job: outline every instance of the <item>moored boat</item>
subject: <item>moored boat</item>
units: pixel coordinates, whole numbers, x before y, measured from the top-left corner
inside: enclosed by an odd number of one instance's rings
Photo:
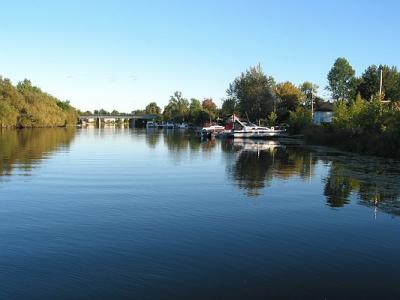
[[[166,122],[164,123],[165,122],[158,124],[158,128],[161,129],[173,129],[174,127],[174,123],[170,122]]]
[[[158,123],[152,121],[148,121],[146,124],[146,128],[156,128],[158,127]]]
[[[232,121],[233,125],[230,132],[228,132],[228,136],[234,138],[255,138],[253,139],[261,138],[265,138],[281,136],[287,130],[283,129],[277,128],[273,126],[269,127],[258,126],[252,123],[248,122],[242,122],[237,116],[232,116]]]
[[[188,124],[184,123],[179,123],[181,124],[177,123],[175,125],[176,130],[177,129],[188,129]]]
[[[225,131],[225,127],[224,126],[216,125],[211,125],[209,126],[204,127],[200,130],[200,134],[205,137],[209,137],[209,136],[217,134],[222,133]]]

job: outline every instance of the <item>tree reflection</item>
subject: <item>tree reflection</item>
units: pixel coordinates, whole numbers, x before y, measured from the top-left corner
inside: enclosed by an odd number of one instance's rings
[[[202,142],[199,138],[184,131],[167,130],[163,132],[163,140],[168,150],[168,154],[172,159],[175,163],[179,163],[185,159],[191,159],[197,156],[201,152],[205,152],[210,151],[216,146],[215,141],[209,140]]]
[[[161,135],[158,129],[156,128],[154,129],[147,129],[146,134],[146,141],[147,145],[151,148],[155,148],[156,146],[159,142],[161,138]]]
[[[326,196],[327,204],[332,207],[341,207],[350,202],[351,194],[355,194],[358,199],[360,204],[372,207],[376,207],[385,212],[396,215],[400,215],[400,181],[398,180],[400,173],[400,166],[399,162],[392,162],[389,168],[386,160],[380,159],[373,160],[369,158],[360,156],[354,157],[332,157],[330,171],[325,181],[324,194]]]
[[[163,135],[164,139],[164,144],[167,146],[168,150],[173,151],[180,152],[185,151],[189,148],[189,144],[190,145],[188,136],[184,133],[182,132],[176,132],[172,130],[166,130]]]
[[[17,167],[26,171],[31,170],[33,166],[50,153],[55,151],[61,147],[68,147],[75,135],[75,128],[58,128],[56,129],[35,129],[13,130],[7,130],[0,132],[0,176],[10,175],[13,169]]]
[[[315,163],[310,152],[294,150],[286,147],[276,141],[227,140],[223,144],[222,148],[227,154],[227,160],[233,160],[233,164],[229,165],[228,172],[238,187],[245,190],[248,196],[259,196],[262,189],[269,185],[273,178],[287,179],[293,176],[298,176],[302,179],[310,178],[314,171],[314,167]],[[229,153],[236,153],[233,159]]]
[[[235,163],[232,171],[234,179],[235,179],[239,187],[246,189],[249,196],[259,196],[259,190],[265,187],[266,180],[270,180],[272,176],[271,172],[271,168],[273,164],[273,154],[269,151],[256,151],[244,150],[246,151],[241,151]]]

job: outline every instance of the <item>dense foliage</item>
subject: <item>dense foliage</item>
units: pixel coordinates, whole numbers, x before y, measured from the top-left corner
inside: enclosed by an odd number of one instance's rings
[[[357,90],[363,98],[367,100],[372,100],[373,96],[379,93],[380,76],[380,72],[382,69],[382,87],[384,95],[384,100],[395,101],[400,100],[400,73],[398,72],[396,67],[390,67],[386,65],[379,65],[381,66],[372,65],[367,68],[364,72],[359,80],[359,85],[357,86]]]
[[[335,104],[333,122],[331,125],[309,127],[306,131],[306,138],[310,141],[339,147],[346,150],[353,151],[375,155],[400,158],[400,110],[394,108],[382,102],[379,97],[375,96],[369,101],[363,100],[359,95],[356,100],[350,104],[342,101]]]
[[[0,128],[10,128],[14,127],[18,128],[29,127],[50,127],[71,125],[75,125],[77,121],[77,112],[69,103],[69,101],[62,101],[42,91],[37,87],[33,86],[30,81],[26,79],[14,86],[9,79],[4,79],[0,77]]]
[[[354,89],[355,81],[355,71],[349,63],[345,58],[338,58],[335,62],[332,68],[328,74],[328,79],[329,85],[327,88],[332,94],[332,98],[336,100],[343,100],[352,98],[352,93]]]
[[[276,97],[279,99],[277,108],[279,116],[281,120],[286,120],[291,112],[295,111],[301,104],[304,98],[304,95],[301,90],[292,83],[287,81],[282,83],[277,84],[275,88]]]
[[[299,107],[295,110],[290,112],[289,122],[290,130],[292,133],[299,133],[304,128],[306,128],[311,125],[311,111],[303,107]]]
[[[276,84],[274,78],[265,74],[259,64],[245,71],[232,82],[227,90],[227,98],[223,99],[221,107],[219,109],[212,98],[206,98],[202,101],[195,98],[188,99],[183,96],[181,92],[177,91],[171,96],[161,115],[161,110],[156,103],[152,102],[147,106],[145,110],[135,110],[137,114],[153,113],[160,116],[163,121],[187,122],[193,125],[201,126],[207,123],[225,119],[233,114],[237,114],[240,118],[257,123],[260,121],[265,124],[274,125],[287,122],[291,113],[300,107],[310,109],[311,99],[319,87],[310,82],[306,82],[299,86],[287,81],[285,82]]]
[[[152,102],[148,104],[145,109],[146,114],[160,115],[161,113],[161,108],[154,102]]]
[[[244,116],[254,121],[259,119],[266,118],[271,112],[275,110],[277,100],[274,92],[275,82],[273,78],[264,74],[260,64],[247,70],[234,80],[230,85],[227,91],[228,97],[236,102],[239,111],[239,115]]]
[[[329,72],[328,77],[329,84],[326,88],[331,92],[333,100],[350,102],[354,101],[358,93],[367,101],[371,101],[372,98],[379,93],[380,87],[380,74],[382,70],[382,100],[392,101],[390,102],[400,101],[400,74],[395,66],[390,67],[386,65],[372,65],[367,68],[360,77],[356,77],[354,69],[345,58],[338,58]]]
[[[186,122],[196,125],[202,125],[205,123],[210,122],[216,119],[218,115],[219,111],[216,105],[211,98],[207,98],[200,102],[200,100],[193,98],[189,101],[183,97],[181,92],[177,91],[170,98],[169,102],[164,108],[162,115],[164,121]]]
[[[333,120],[332,124],[325,124],[321,126],[312,125],[310,112],[308,108],[312,98],[314,103],[314,107],[323,102],[319,97],[310,97],[314,92],[315,87],[310,83],[306,82],[299,87],[304,96],[303,106],[300,106],[290,113],[289,122],[291,132],[303,132],[309,142],[319,143],[338,147],[347,150],[376,155],[400,158],[400,74],[395,67],[370,65],[360,77],[356,77],[354,70],[346,59],[338,57],[328,75],[328,89],[331,93],[334,103]],[[382,71],[382,89],[380,92],[380,77]]]

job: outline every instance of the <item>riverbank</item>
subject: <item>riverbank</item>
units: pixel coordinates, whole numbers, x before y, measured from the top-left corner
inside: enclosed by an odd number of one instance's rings
[[[335,128],[331,125],[325,125],[323,126],[310,126],[303,130],[304,138],[305,142],[309,144],[323,145],[326,146],[335,147],[341,150],[363,154],[371,155],[389,158],[400,159],[400,140],[395,133],[363,133],[359,134],[335,130]]]
[[[70,105],[69,101],[63,101],[54,97],[37,87],[32,85],[30,81],[26,79],[13,86],[9,79],[0,77],[0,128],[25,128],[48,127],[61,127],[69,125],[75,125],[77,122],[78,114],[75,108]]]

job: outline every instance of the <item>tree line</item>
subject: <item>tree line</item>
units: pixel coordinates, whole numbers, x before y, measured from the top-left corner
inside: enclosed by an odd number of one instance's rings
[[[301,107],[304,108],[311,106],[311,98],[316,95],[318,86],[310,82],[305,82],[298,86],[288,81],[280,83],[276,83],[273,77],[265,74],[260,65],[251,67],[236,78],[229,86],[226,92],[226,97],[222,101],[220,109],[216,104],[212,98],[206,98],[201,101],[195,98],[188,99],[183,96],[181,92],[177,91],[171,96],[168,103],[163,110],[154,102],[149,103],[145,109],[137,112],[142,113],[159,115],[160,120],[170,120],[178,122],[187,122],[196,125],[201,125],[207,122],[218,120],[222,120],[233,114],[235,114],[242,118],[271,125],[288,121],[290,117],[290,113]],[[322,99],[317,97],[317,101],[322,101]]]
[[[12,128],[35,127],[51,127],[71,125],[76,125],[78,115],[76,110],[70,105],[69,101],[62,101],[44,92],[39,88],[32,85],[30,81],[26,79],[14,86],[9,79],[0,77],[0,128]]]
[[[347,150],[376,155],[400,158],[400,74],[395,66],[390,67],[386,65],[372,65],[366,68],[360,77],[357,77],[353,68],[345,58],[338,58],[329,72],[327,78],[329,83],[326,89],[330,91],[335,104],[332,124],[321,126],[304,126],[304,132],[308,141],[337,146]],[[380,84],[382,73],[382,85]]]
[[[131,112],[137,114],[150,114],[158,116],[159,120],[191,123],[195,125],[202,125],[207,122],[224,119],[233,114],[250,121],[273,125],[284,123],[289,123],[293,131],[300,131],[307,127],[311,124],[311,104],[324,103],[323,99],[317,96],[319,86],[308,81],[298,85],[288,81],[277,83],[271,75],[265,73],[259,64],[244,71],[231,82],[226,91],[226,96],[222,101],[221,107],[217,107],[213,99],[207,98],[202,100],[184,97],[178,90],[171,95],[168,103],[163,109],[155,102],[151,102],[142,110],[138,110]],[[109,112],[103,109],[83,112],[75,110],[68,101],[62,101],[42,91],[28,80],[21,81],[14,87],[9,79],[0,78],[0,127],[23,127],[62,126],[76,123],[77,115],[127,115],[115,110]],[[400,74],[395,67],[384,65],[371,65],[363,72],[361,76],[357,77],[353,68],[345,58],[337,58],[327,76],[328,83],[327,90],[331,92],[332,99],[335,105],[334,127],[343,128],[350,125],[338,125],[339,120],[343,123],[345,118],[338,116],[344,112],[350,113],[360,107],[360,103],[370,103],[377,99],[384,100],[388,102],[392,112],[397,109],[400,98]],[[354,126],[356,117],[348,116],[347,120]],[[382,89],[380,95],[380,76],[381,70],[383,79]],[[380,125],[374,127],[391,128],[395,125]],[[383,106],[382,111],[386,110],[389,106]]]
[[[327,86],[327,90],[331,91],[332,97],[335,101],[344,101],[350,103],[356,100],[357,95],[366,101],[370,101],[380,93],[380,76],[382,71],[382,87],[381,100],[396,102],[400,100],[400,74],[395,66],[381,65],[371,65],[363,72],[361,76],[357,77],[353,68],[345,58],[337,58],[327,77],[329,85]]]

